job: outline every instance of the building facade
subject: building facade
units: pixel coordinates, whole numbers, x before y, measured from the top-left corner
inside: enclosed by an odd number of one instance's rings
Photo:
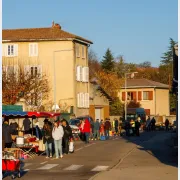
[[[127,103],[131,101],[139,102],[141,106],[141,107],[145,109],[147,115],[152,115],[156,116],[157,115],[164,116],[169,116],[170,114],[169,94],[169,87],[168,85],[153,81],[145,79],[127,79],[127,85],[125,90],[125,87],[122,87],[118,94],[119,97],[122,102],[125,103],[125,97]]]
[[[88,48],[92,42],[76,35],[67,32],[63,30],[60,25],[53,22],[52,27],[46,28],[13,29],[6,29],[2,31],[3,55],[3,68],[7,71],[18,71],[19,65],[23,66],[25,72],[32,73],[44,73],[48,76],[49,84],[51,89],[49,93],[50,94],[49,99],[52,103],[48,110],[52,110],[52,105],[58,104],[62,108],[66,106],[68,112],[73,109],[73,113],[76,115],[81,115],[86,114],[89,110],[89,79],[88,56]]]

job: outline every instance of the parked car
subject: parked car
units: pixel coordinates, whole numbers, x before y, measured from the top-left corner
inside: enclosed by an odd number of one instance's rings
[[[79,126],[80,120],[78,119],[70,119],[69,122],[69,124],[72,130],[72,133],[75,134],[79,135],[80,134],[80,130],[78,126]]]
[[[82,116],[76,117],[76,119],[83,120],[88,119],[91,125],[93,124],[93,118],[87,115],[88,116]]]

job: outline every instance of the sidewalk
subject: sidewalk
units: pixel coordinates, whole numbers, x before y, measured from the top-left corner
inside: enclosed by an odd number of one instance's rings
[[[177,156],[174,156],[172,147],[168,146],[168,142],[172,139],[172,134],[170,133],[163,132],[161,133],[157,133],[157,136],[156,136],[138,146],[134,148],[134,149],[128,156],[123,159],[122,158],[119,164],[118,164],[112,169],[108,171],[99,173],[90,179],[91,180],[110,180],[108,179],[118,180],[122,179],[123,180],[145,180],[143,179],[150,180],[162,180],[160,179],[167,180],[176,180],[178,179]]]

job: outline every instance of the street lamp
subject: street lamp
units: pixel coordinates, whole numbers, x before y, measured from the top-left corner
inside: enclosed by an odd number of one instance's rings
[[[139,72],[132,72],[130,73],[125,73],[125,110],[124,108],[125,112],[125,120],[127,120],[127,94],[126,90],[127,86],[127,75],[131,75],[131,78],[134,78],[134,75],[138,73]]]
[[[54,103],[53,108],[56,113],[56,109],[59,109],[59,107],[56,103],[56,73],[55,58],[55,53],[60,52],[67,51],[71,51],[74,49],[66,49],[62,50],[59,50],[53,51],[53,62],[54,76]]]

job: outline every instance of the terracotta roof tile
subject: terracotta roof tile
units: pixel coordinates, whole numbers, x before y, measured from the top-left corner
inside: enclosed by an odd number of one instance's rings
[[[169,89],[169,86],[165,84],[159,83],[161,82],[156,82],[151,80],[145,79],[127,79],[127,88],[131,88],[135,87],[133,88],[138,87],[140,88],[143,87],[141,88],[146,87],[154,87],[166,89]],[[121,87],[124,88],[124,87],[125,86]]]
[[[17,41],[30,41],[35,39],[36,40],[55,40],[66,39],[71,38],[84,41],[88,43],[92,44],[92,42],[79,36],[72,34],[68,32],[64,31],[60,28],[56,28],[50,27],[48,28],[38,28],[20,29],[6,29],[2,30],[2,40]]]

